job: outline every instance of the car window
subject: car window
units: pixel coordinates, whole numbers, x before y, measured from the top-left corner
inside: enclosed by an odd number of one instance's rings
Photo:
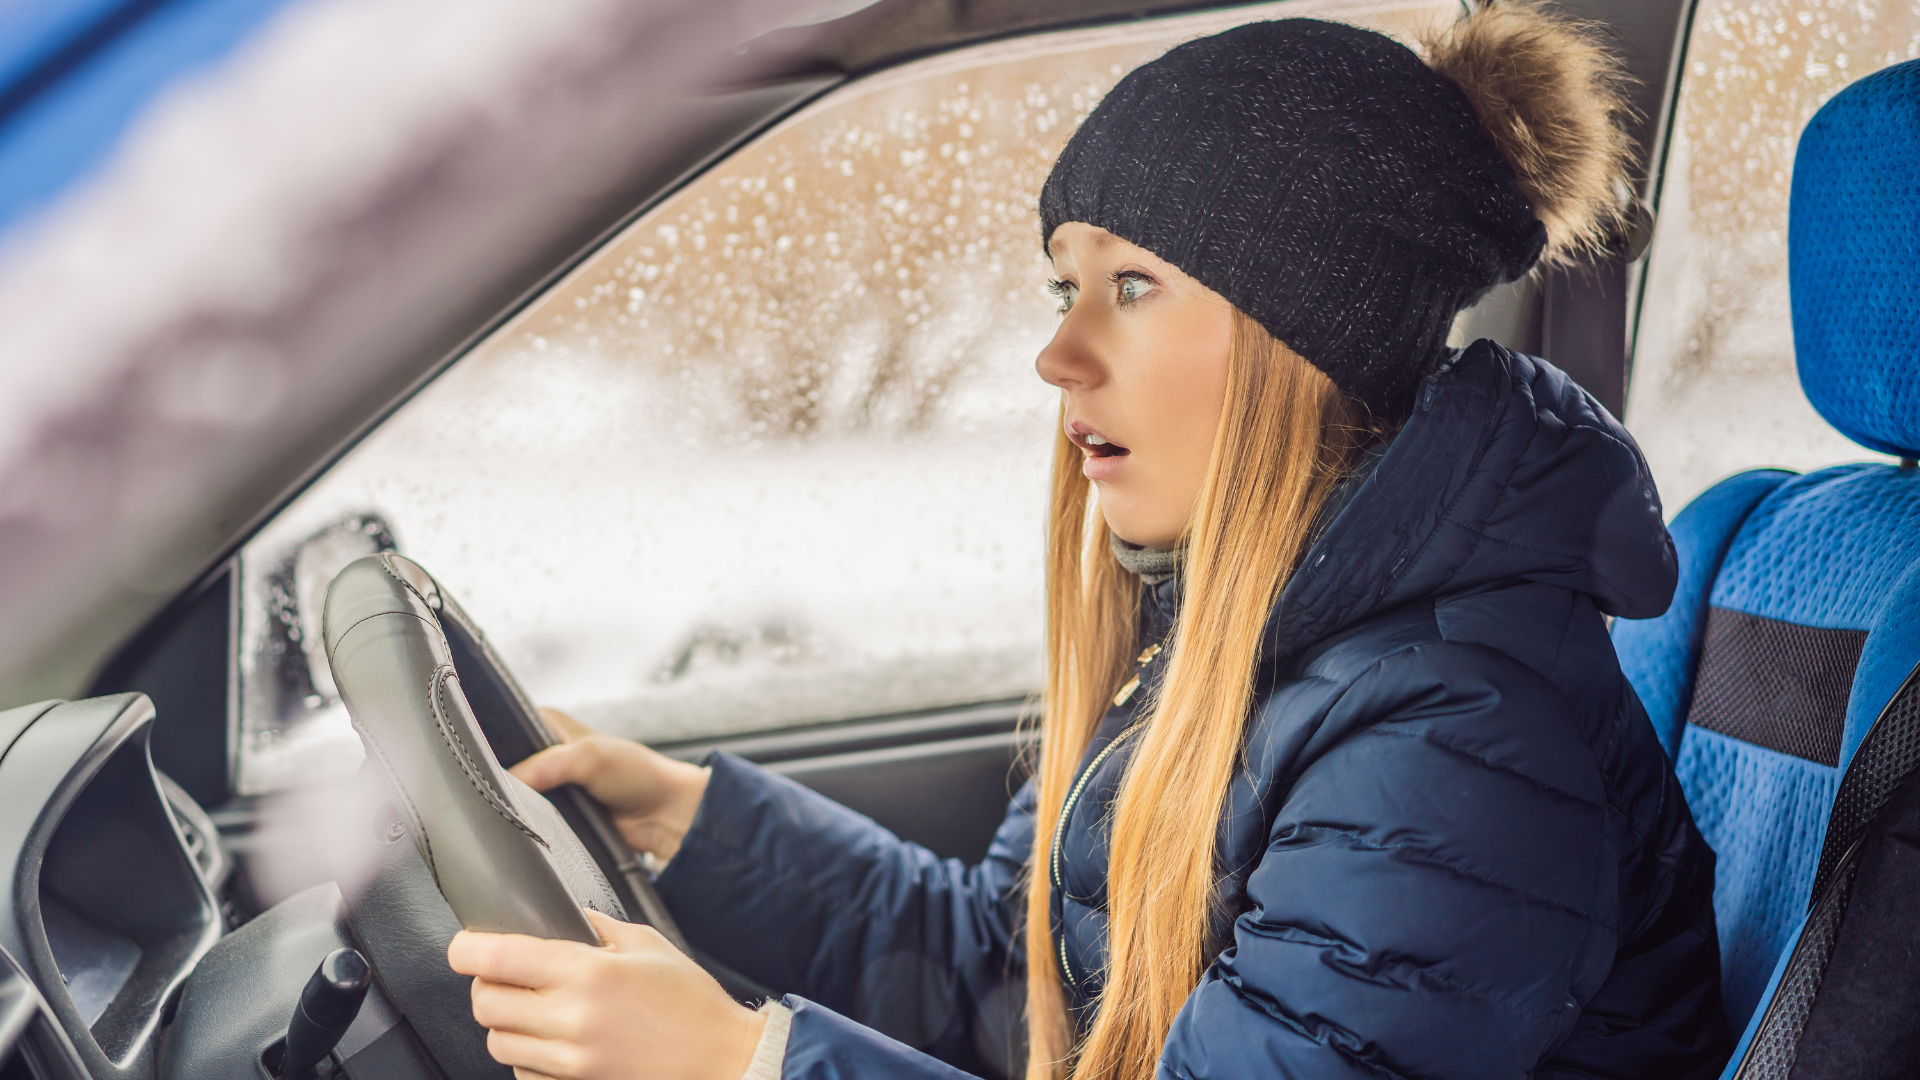
[[[340,775],[361,759],[319,648],[319,608],[330,576],[353,557],[396,547],[431,570],[476,618],[533,697],[610,732],[665,742],[1027,696],[1041,681],[1043,519],[1057,404],[1031,367],[1056,322],[1034,207],[1049,165],[1077,124],[1121,74],[1182,40],[1276,13],[1338,16],[1401,35],[1458,12],[1456,0],[1354,5],[1315,1],[1023,39],[936,57],[843,88],[738,151],[643,216],[399,410],[254,538],[241,553],[238,784],[244,794]]]
[[[1910,4],[1861,4],[1816,0],[1700,0],[1687,44],[1653,244],[1650,250],[1626,418],[1648,456],[1670,515],[1718,479],[1746,468],[1774,465],[1804,470],[1873,456],[1821,421],[1801,392],[1796,378],[1788,292],[1786,237],[1791,170],[1799,133],[1818,108],[1853,80],[1920,54],[1920,8]]]

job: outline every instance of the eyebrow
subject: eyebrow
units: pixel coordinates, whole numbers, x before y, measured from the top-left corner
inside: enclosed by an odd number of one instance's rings
[[[1105,229],[1096,227],[1093,236],[1093,240],[1096,247],[1107,247],[1117,242],[1120,238]],[[1057,253],[1054,240],[1049,239],[1046,245],[1046,252],[1050,260],[1057,257]]]

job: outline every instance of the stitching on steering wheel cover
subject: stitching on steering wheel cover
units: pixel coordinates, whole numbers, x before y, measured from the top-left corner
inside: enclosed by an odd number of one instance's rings
[[[493,789],[489,779],[480,770],[467,751],[462,740],[457,737],[445,715],[450,710],[445,706],[443,695],[449,678],[457,678],[457,673],[451,665],[442,664],[434,670],[430,685],[430,699],[435,720],[442,735],[471,783],[487,803],[508,822],[541,845],[543,849],[552,850],[547,840],[525,823],[500,794]]]
[[[381,552],[377,563],[387,575],[421,600],[429,609],[438,610],[439,606],[404,577],[395,571],[388,556],[395,556],[398,552]],[[431,580],[432,576],[408,560],[413,565]],[[436,594],[438,593],[437,582],[435,582]]]

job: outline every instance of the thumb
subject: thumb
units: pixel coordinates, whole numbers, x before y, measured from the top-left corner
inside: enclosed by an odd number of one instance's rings
[[[617,953],[629,953],[653,951],[658,948],[671,948],[662,935],[651,927],[621,921],[589,909],[583,909],[585,915],[602,941],[604,946]]]
[[[603,755],[590,743],[563,743],[540,751],[519,762],[508,770],[514,777],[535,790],[543,792],[564,784],[575,783],[588,786],[590,778],[598,771]]]

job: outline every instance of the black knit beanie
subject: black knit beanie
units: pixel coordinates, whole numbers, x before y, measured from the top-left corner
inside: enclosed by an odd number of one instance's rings
[[[1378,33],[1338,23],[1296,19],[1247,25],[1175,48],[1123,78],[1084,122],[1055,164],[1040,197],[1044,241],[1069,220],[1100,227],[1165,259],[1221,295],[1366,405],[1380,425],[1395,425],[1411,411],[1414,383],[1441,359],[1453,317],[1492,287],[1525,274],[1540,257],[1548,237],[1515,175],[1459,85],[1433,70],[1408,48]]]

